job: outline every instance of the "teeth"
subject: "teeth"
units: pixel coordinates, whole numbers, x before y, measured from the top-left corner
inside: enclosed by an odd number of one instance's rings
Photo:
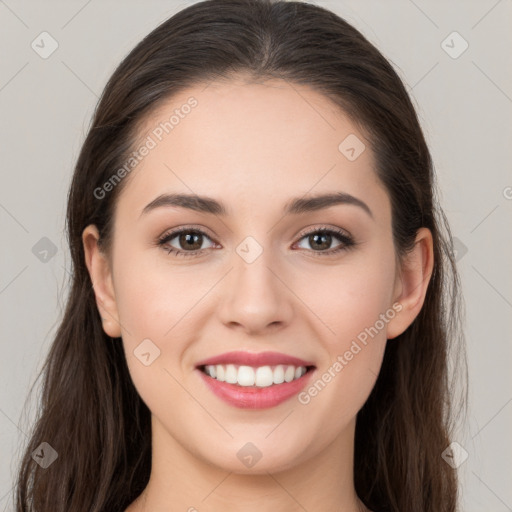
[[[258,387],[267,387],[273,385],[273,372],[270,366],[265,366],[256,368],[255,381],[255,385]]]
[[[302,366],[297,367],[290,365],[264,366],[255,368],[250,366],[229,364],[225,365],[206,365],[204,368],[205,373],[219,381],[246,386],[267,387],[273,385],[291,381],[299,378],[307,372],[306,367]]]
[[[288,367],[284,375],[284,378],[286,382],[290,382],[294,379],[295,373],[295,368],[292,366],[288,366]]]
[[[237,382],[237,373],[236,369],[234,365],[227,365],[226,367],[225,378],[225,382],[231,383],[232,384],[236,384]]]

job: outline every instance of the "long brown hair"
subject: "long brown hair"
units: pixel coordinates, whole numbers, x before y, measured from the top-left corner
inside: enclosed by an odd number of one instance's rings
[[[397,258],[402,258],[413,246],[418,228],[430,228],[434,243],[434,267],[422,309],[406,332],[387,343],[382,368],[374,389],[356,419],[354,475],[356,492],[371,510],[387,509],[394,512],[454,512],[457,508],[457,474],[440,456],[451,442],[455,405],[466,403],[455,398],[449,363],[452,350],[456,361],[464,361],[460,288],[449,225],[437,201],[434,166],[413,106],[401,80],[388,61],[360,32],[330,10],[302,2],[274,0],[206,0],[181,10],[146,36],[121,62],[106,85],[80,152],[69,191],[66,230],[73,261],[65,312],[41,372],[43,376],[39,414],[21,460],[14,498],[16,512],[121,512],[145,489],[151,470],[151,414],[132,384],[121,342],[109,338],[103,330],[85,260],[81,235],[87,224],[97,225],[105,252],[110,250],[113,213],[123,181],[102,198],[95,194],[124,163],[140,136],[139,128],[148,115],[172,95],[198,83],[228,78],[239,72],[258,80],[275,78],[310,86],[331,99],[360,125],[369,138],[376,160],[376,173],[388,191],[392,207],[392,231]],[[58,459],[45,469],[35,462],[31,454],[45,441],[58,453]],[[455,365],[452,372],[465,371],[465,364]]]

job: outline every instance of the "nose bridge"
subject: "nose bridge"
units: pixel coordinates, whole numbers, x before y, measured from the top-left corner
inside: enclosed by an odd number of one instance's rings
[[[230,277],[226,283],[226,287],[220,309],[223,322],[241,324],[247,329],[253,331],[261,330],[271,324],[288,322],[291,312],[290,295],[281,280],[276,277],[280,267],[277,255],[273,255],[269,236],[257,235],[259,240],[254,236],[246,236],[235,248],[232,259],[232,269]]]
[[[260,297],[261,299],[265,298],[267,302],[275,299],[275,294],[281,292],[278,289],[275,276],[271,269],[274,267],[278,267],[277,256],[273,254],[269,236],[257,235],[258,239],[255,236],[249,235],[241,241],[235,249],[235,253],[233,261],[234,269],[235,287],[236,291],[241,293],[243,296],[247,293],[254,298]]]

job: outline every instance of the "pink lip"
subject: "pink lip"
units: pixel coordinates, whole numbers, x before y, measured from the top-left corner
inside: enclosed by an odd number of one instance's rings
[[[315,372],[315,369],[310,370],[298,379],[280,384],[266,387],[247,386],[246,387],[219,381],[211,377],[199,369],[196,369],[207,386],[214,394],[230,405],[244,409],[263,409],[276,406],[300,392],[310,380]]]
[[[231,364],[251,366],[255,367],[262,366],[273,366],[281,364],[285,365],[302,366],[314,366],[314,364],[299,358],[276,352],[269,351],[257,353],[253,353],[245,351],[232,351],[201,361],[196,364],[196,368],[206,365],[225,364]]]

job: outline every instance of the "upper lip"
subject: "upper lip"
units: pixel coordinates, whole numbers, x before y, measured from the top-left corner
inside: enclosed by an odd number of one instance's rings
[[[262,366],[273,366],[281,364],[286,364],[296,366],[314,366],[313,363],[296,357],[281,353],[269,351],[255,353],[244,351],[234,351],[225,353],[200,361],[195,367],[199,367],[207,365],[228,364],[244,365],[257,367]]]

